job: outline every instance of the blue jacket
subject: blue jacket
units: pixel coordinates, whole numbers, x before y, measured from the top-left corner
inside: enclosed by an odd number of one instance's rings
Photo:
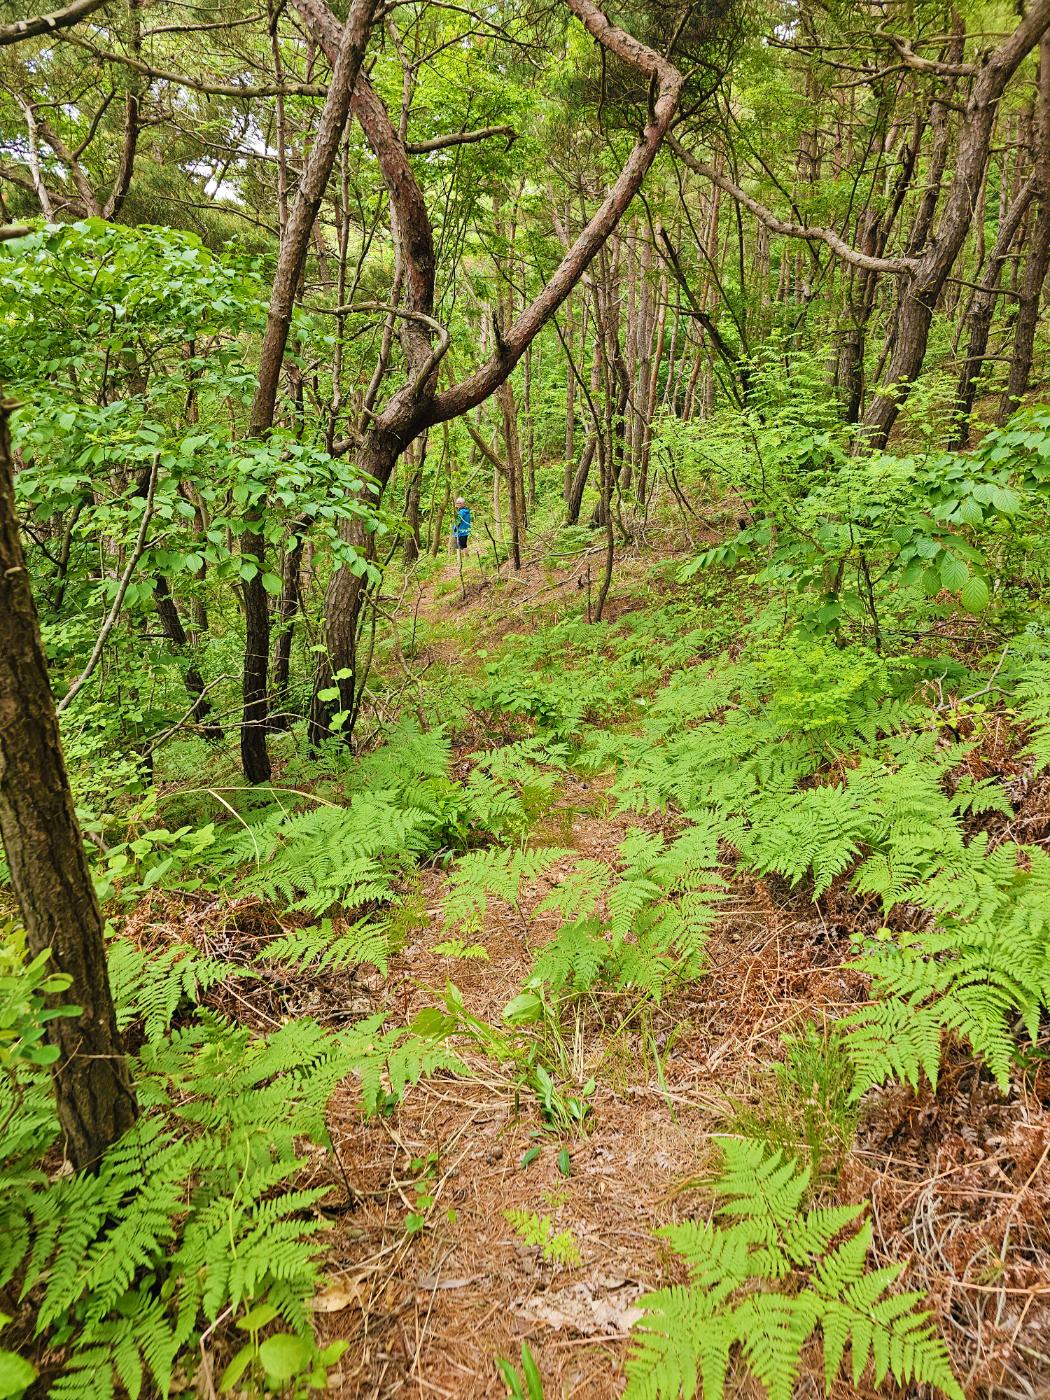
[[[461,507],[457,509],[456,517],[455,532],[460,538],[466,538],[470,532],[472,521],[471,512],[468,507]]]

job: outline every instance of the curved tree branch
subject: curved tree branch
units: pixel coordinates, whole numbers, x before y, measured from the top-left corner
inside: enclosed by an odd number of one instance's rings
[[[420,155],[464,145],[477,143],[495,137],[502,136],[507,138],[508,148],[517,138],[518,133],[514,127],[507,125],[497,125],[470,131],[462,131],[443,135],[420,142],[406,142],[405,148],[409,155]]]
[[[288,82],[251,85],[214,81],[156,67],[136,57],[100,48],[80,35],[64,35],[66,42],[74,44],[101,61],[120,65],[158,82],[164,82],[204,94],[235,98],[259,98],[281,96],[297,96],[326,97],[329,84]]]
[[[779,235],[812,242],[817,241],[825,243],[839,258],[867,271],[894,274],[907,273],[914,264],[914,258],[885,258],[872,256],[854,248],[831,229],[805,226],[780,219],[727,176],[710,165],[699,160],[680,143],[676,137],[669,135],[667,139],[668,146],[689,170],[716,185],[756,216],[765,227]]]
[[[637,192],[674,120],[685,78],[671,62],[611,22],[592,0],[566,0],[567,5],[603,49],[649,78],[656,91],[648,123],[601,205],[575,240],[540,293],[503,334],[489,360],[465,380],[436,395],[423,414],[420,426],[429,426],[453,418],[484,400],[507,378],[531,342],[569,295],[618,223]]]

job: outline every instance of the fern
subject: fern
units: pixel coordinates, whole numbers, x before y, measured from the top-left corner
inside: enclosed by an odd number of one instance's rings
[[[323,919],[318,927],[293,930],[267,944],[257,956],[257,961],[282,964],[302,970],[308,968],[316,972],[353,965],[369,964],[386,975],[390,948],[390,937],[384,927],[366,919],[353,924],[343,933],[336,936],[331,919]]]
[[[381,1016],[370,1017],[344,1032],[330,1033],[309,1020],[291,1021],[264,1039],[205,1011],[166,1036],[161,1028],[172,1000],[153,995],[155,985],[185,987],[187,950],[177,948],[143,998],[124,1000],[125,1013],[160,1017],[133,1066],[141,1117],[105,1155],[96,1171],[48,1178],[35,1164],[57,1134],[46,1071],[30,1063],[13,1094],[14,1076],[0,1077],[0,1183],[0,1279],[19,1278],[23,1299],[32,1291],[37,1332],[46,1345],[65,1347],[64,1367],[48,1393],[69,1397],[139,1394],[147,1387],[169,1392],[176,1358],[228,1315],[236,1318],[263,1302],[296,1335],[306,1373],[314,1374],[323,1357],[313,1341],[308,1303],[317,1288],[324,1222],[316,1210],[329,1188],[297,1189],[303,1141],[327,1145],[325,1114],[334,1087],[352,1074],[360,1079],[363,1109],[370,1113],[395,1101],[424,1073],[462,1068],[441,1035],[385,1027]],[[121,962],[125,991],[143,988],[139,953]],[[29,1004],[27,1026],[48,1013]]]
[[[724,1141],[724,1169],[714,1188],[722,1199],[715,1214],[727,1224],[687,1223],[658,1230],[685,1264],[690,1282],[642,1297],[643,1316],[628,1366],[627,1400],[670,1400],[699,1393],[707,1400],[721,1400],[733,1355],[764,1385],[771,1400],[791,1400],[798,1382],[803,1348],[818,1329],[823,1341],[825,1380],[828,1390],[840,1372],[847,1344],[854,1387],[870,1366],[876,1385],[890,1376],[899,1385],[915,1382],[933,1387],[952,1400],[963,1400],[963,1393],[952,1372],[945,1346],[918,1305],[919,1294],[889,1292],[902,1272],[900,1266],[868,1269],[872,1234],[869,1222],[842,1238],[864,1207],[803,1208],[810,1176],[792,1161],[753,1142]]]
[[[249,875],[236,877],[240,891],[271,899],[282,899],[290,909],[320,915],[337,905],[348,910],[390,899],[397,878],[426,851],[433,817],[420,808],[401,807],[378,796],[358,797],[349,808],[325,807],[289,817],[271,817],[237,840],[237,853],[243,858],[249,856],[249,840],[256,854],[256,867]]]
[[[450,939],[439,942],[433,946],[433,951],[445,957],[467,960],[489,961],[489,953],[483,945],[477,944],[467,945],[462,939]]]
[[[481,929],[491,899],[498,899],[517,907],[523,884],[536,879],[567,852],[553,848],[522,850],[490,848],[469,852],[457,861],[450,877],[444,903],[444,927],[448,930],[456,928],[465,933],[475,933]]]
[[[537,914],[552,912],[570,916],[535,958],[531,975],[557,992],[587,992],[600,981],[617,989],[639,991],[658,1000],[671,979],[696,977],[700,973],[706,936],[714,916],[716,899],[722,888],[715,825],[701,820],[669,844],[664,837],[638,829],[630,831],[617,852],[618,871],[600,861],[582,860],[538,906]]]
[[[181,1005],[196,1005],[211,988],[229,979],[251,977],[252,973],[246,969],[200,954],[189,945],[175,945],[160,952],[139,950],[128,939],[116,938],[109,943],[107,963],[117,1014],[118,1028],[123,1030],[136,1021],[141,1021],[147,1039],[156,1040],[169,1029]]]
[[[545,1262],[571,1267],[579,1264],[581,1260],[579,1249],[570,1230],[557,1231],[549,1218],[524,1209],[509,1209],[504,1212],[504,1216],[518,1237],[526,1246],[538,1248]]]
[[[1015,644],[1013,656],[1002,672],[1002,683],[1009,688],[1008,692],[1018,715],[1027,729],[1027,747],[1034,759],[1034,770],[1037,775],[1050,766],[1050,649],[1045,644],[1027,638],[1019,645]]]

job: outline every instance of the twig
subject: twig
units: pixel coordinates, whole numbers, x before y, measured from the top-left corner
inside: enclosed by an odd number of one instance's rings
[[[100,659],[107,640],[118,619],[125,595],[135,568],[146,548],[146,536],[153,512],[153,505],[158,476],[159,455],[153,459],[143,515],[135,545],[119,583],[116,595],[85,668],[56,706],[57,713],[61,714],[83,687],[92,674]]]
[[[145,753],[151,754],[164,743],[173,736],[191,719],[195,716],[202,698],[212,689],[224,681],[232,678],[224,673],[205,685],[190,707],[177,722],[159,735],[147,746]]]

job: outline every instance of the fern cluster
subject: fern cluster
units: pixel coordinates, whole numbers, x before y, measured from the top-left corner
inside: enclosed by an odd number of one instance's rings
[[[310,809],[297,810],[279,790],[253,794],[247,813],[235,822],[173,832],[152,831],[110,856],[102,885],[106,895],[118,879],[132,895],[152,886],[220,889],[237,896],[255,895],[294,912],[321,916],[336,910],[352,912],[390,901],[421,860],[447,849],[461,851],[491,837],[519,834],[528,826],[533,810],[549,787],[535,770],[497,773],[480,764],[461,782],[449,777],[450,744],[442,730],[425,731],[407,721],[394,730],[385,745],[360,760],[344,777],[340,802],[319,799]]]
[[[141,1021],[147,1039],[155,1040],[168,1030],[181,1006],[198,1002],[201,996],[215,986],[232,978],[251,976],[247,970],[214,958],[203,956],[190,946],[179,944],[163,950],[142,951],[125,938],[111,939],[107,958],[111,988],[117,1010],[118,1029],[124,1030],[135,1021]]]
[[[704,944],[721,888],[717,831],[713,825],[697,823],[673,841],[635,828],[617,850],[616,869],[601,861],[583,860],[538,906],[536,913],[557,912],[565,921],[553,939],[535,956],[532,976],[556,992],[587,991],[600,982],[617,989],[640,991],[658,1000],[670,981],[694,979],[701,973]]]
[[[558,1231],[548,1216],[541,1216],[534,1212],[522,1209],[505,1210],[504,1215],[517,1237],[527,1246],[537,1248],[545,1262],[563,1266],[574,1266],[581,1262],[580,1252],[570,1229]]]
[[[294,1375],[323,1378],[326,1357],[313,1340],[307,1304],[318,1286],[324,1219],[318,1208],[329,1188],[296,1189],[303,1143],[329,1144],[324,1115],[334,1087],[356,1076],[366,1114],[385,1108],[424,1073],[462,1067],[439,1037],[384,1026],[381,1015],[334,1034],[307,1019],[291,1021],[265,1039],[199,1008],[178,1030],[169,1029],[176,1010],[233,970],[178,946],[152,961],[119,941],[111,949],[121,1025],[138,1024],[147,1039],[132,1064],[140,1115],[134,1127],[108,1151],[94,1172],[48,1178],[38,1165],[58,1134],[49,1078],[29,1052],[0,1077],[0,1287],[12,1287],[33,1306],[37,1334],[62,1361],[47,1393],[56,1400],[110,1400],[119,1387],[133,1398],[154,1388],[168,1394],[182,1353],[195,1357],[203,1333],[225,1321],[253,1327],[265,1316],[268,1340],[241,1353],[241,1371],[277,1355],[297,1357]],[[55,991],[41,971],[15,977],[17,1006],[0,984],[0,1005],[25,1051],[40,1043],[43,989]]]
[[[771,1400],[791,1400],[801,1369],[803,1348],[818,1331],[823,1345],[825,1385],[829,1389],[841,1370],[848,1345],[852,1383],[858,1387],[869,1365],[876,1385],[890,1375],[900,1385],[914,1382],[932,1387],[952,1400],[964,1400],[944,1343],[918,1305],[921,1294],[890,1292],[902,1273],[901,1266],[869,1268],[872,1233],[870,1222],[853,1231],[863,1206],[804,1207],[810,1176],[792,1160],[754,1143],[724,1140],[724,1168],[714,1187],[721,1199],[714,1222],[689,1222],[659,1230],[685,1264],[689,1281],[643,1297],[635,1347],[628,1363],[627,1400],[676,1400],[680,1395],[722,1400],[731,1364],[737,1360],[763,1384]]]
[[[974,816],[1014,813],[1010,797],[997,779],[973,779],[964,767],[973,742],[946,742],[924,708],[912,702],[883,668],[848,655],[840,662],[813,656],[813,645],[799,649],[794,663],[763,658],[677,674],[657,698],[642,736],[598,735],[580,757],[595,770],[616,765],[615,791],[623,809],[677,807],[706,835],[758,876],[774,873],[820,897],[836,879],[848,880],[859,895],[878,898],[887,924],[897,927],[861,949],[861,967],[872,976],[875,1002],[846,1020],[844,1043],[855,1070],[856,1095],[892,1076],[917,1084],[922,1072],[935,1083],[945,1034],[961,1036],[985,1061],[1002,1085],[1017,1054],[1017,1022],[1033,1040],[1041,1016],[1050,1006],[1050,890],[1045,852],[969,834]],[[1038,769],[1045,716],[1050,714],[1050,677],[1029,648],[1023,669],[999,678],[1025,723]],[[801,722],[811,681],[797,669],[803,664],[839,697]],[[594,945],[590,930],[574,932],[581,967]]]

